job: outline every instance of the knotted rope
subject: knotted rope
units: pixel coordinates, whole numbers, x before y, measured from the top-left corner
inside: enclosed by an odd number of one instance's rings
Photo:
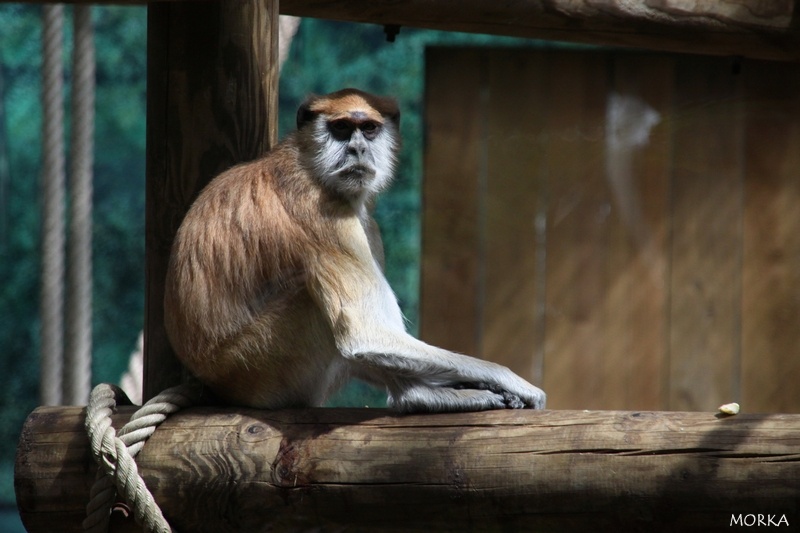
[[[134,458],[157,428],[169,415],[183,408],[197,403],[200,388],[189,384],[167,389],[143,405],[117,434],[111,423],[111,417],[117,405],[131,404],[124,392],[114,385],[100,384],[92,391],[87,409],[86,424],[93,456],[99,467],[98,476],[91,490],[86,519],[82,522],[84,531],[91,533],[105,533],[109,526],[110,513],[118,493],[133,510],[135,520],[148,532],[169,533],[174,532],[162,513],[139,473]]]

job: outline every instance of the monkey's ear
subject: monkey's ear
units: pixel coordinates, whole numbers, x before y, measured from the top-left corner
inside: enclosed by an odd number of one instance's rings
[[[395,125],[399,130],[400,124],[400,120],[401,114],[399,110],[398,110],[389,117],[391,121],[395,124]]]
[[[296,120],[297,124],[297,129],[300,130],[305,125],[315,119],[318,113],[311,110],[311,106],[312,98],[308,98],[299,108],[297,114]]]

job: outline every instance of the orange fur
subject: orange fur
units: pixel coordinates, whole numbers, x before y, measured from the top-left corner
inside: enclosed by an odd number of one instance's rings
[[[346,256],[348,252],[337,247],[324,235],[336,229],[336,218],[355,216],[351,208],[316,185],[297,165],[296,149],[289,141],[275,149],[267,158],[233,168],[213,180],[192,206],[176,236],[169,268],[165,301],[167,331],[178,356],[189,369],[222,397],[235,403],[254,404],[271,403],[263,391],[257,399],[252,397],[255,391],[268,387],[271,377],[291,375],[288,366],[304,363],[291,352],[313,351],[326,344],[331,351],[320,367],[330,366],[335,350],[332,339],[308,292],[308,273],[315,270],[314,260],[321,255],[332,257]],[[277,340],[293,339],[294,346],[279,349]],[[290,403],[307,403],[307,398],[290,398]],[[318,221],[320,205],[326,217]],[[262,382],[260,387],[247,386],[253,381]],[[282,387],[277,384],[271,389],[278,392]]]
[[[357,91],[347,89],[329,95],[317,98],[310,107],[313,112],[324,113],[334,119],[345,118],[358,111],[364,112],[370,120],[382,123],[384,116],[393,116],[398,114],[397,106],[394,100],[367,94]]]

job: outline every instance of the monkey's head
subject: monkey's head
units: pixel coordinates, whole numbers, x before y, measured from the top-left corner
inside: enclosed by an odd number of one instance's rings
[[[373,95],[354,89],[346,89],[324,96],[311,96],[299,108],[297,116],[301,154],[314,175],[323,185],[351,200],[362,200],[380,191],[388,185],[392,177],[400,144],[399,125],[400,113],[395,100]]]

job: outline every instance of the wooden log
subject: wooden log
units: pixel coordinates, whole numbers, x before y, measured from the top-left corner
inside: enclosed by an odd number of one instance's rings
[[[667,51],[796,61],[800,59],[800,31],[795,0],[645,0],[632,2],[628,0],[527,0],[404,0],[281,0],[281,13],[298,16],[452,31],[471,32],[603,45],[633,47]],[[111,0],[111,3],[136,4],[146,0]],[[96,3],[96,0],[72,0],[68,3]],[[150,4],[169,3],[178,4],[179,0],[161,1]],[[43,2],[47,0],[26,0],[30,2]]]
[[[728,531],[732,523],[770,517],[774,523],[797,525],[800,500],[800,415],[758,414],[720,418],[711,413],[592,411],[497,411],[481,413],[401,416],[379,409],[321,409],[270,411],[193,408],[170,417],[155,433],[138,457],[140,471],[172,525],[182,532],[337,531],[431,530],[442,531]],[[20,514],[29,532],[77,532],[95,472],[83,428],[84,409],[77,407],[42,407],[33,412],[24,426],[17,456],[15,483]],[[114,420],[116,428],[129,418],[132,408],[122,408]],[[114,531],[134,531],[129,526]]]
[[[626,0],[562,0],[521,2],[512,0],[410,0],[403,2],[392,0],[347,0],[334,2],[319,0],[281,0],[281,12],[291,15],[475,33],[484,33],[598,45],[619,46],[668,51],[797,61],[800,57],[797,5],[793,0],[769,0],[762,2],[751,0],[716,0],[705,2],[693,0],[644,0],[633,2]]]
[[[628,0],[531,0],[527,1],[501,0],[347,0],[333,2],[325,0],[281,0],[281,13],[299,16],[455,31],[494,34],[540,39],[603,45],[631,47],[677,52],[750,57],[754,58],[797,61],[800,57],[800,32],[798,28],[797,5],[793,0],[719,0],[700,2],[693,0],[644,0],[632,2]]]
[[[214,176],[238,163],[255,159],[265,153],[275,142],[277,135],[277,88],[278,73],[277,50],[277,0],[230,0],[222,2],[155,3],[148,9],[148,84],[146,214],[146,287],[144,397],[148,399],[163,390],[180,382],[181,368],[169,345],[163,323],[164,282],[172,241],[185,213],[199,192]]]

